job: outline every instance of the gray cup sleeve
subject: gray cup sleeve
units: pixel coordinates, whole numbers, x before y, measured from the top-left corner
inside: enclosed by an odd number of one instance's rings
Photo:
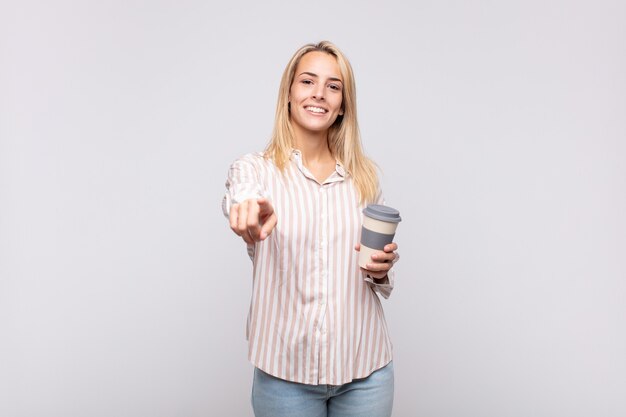
[[[361,237],[361,245],[374,249],[379,250],[383,250],[384,246],[392,242],[395,234],[384,234],[372,231],[362,226]]]

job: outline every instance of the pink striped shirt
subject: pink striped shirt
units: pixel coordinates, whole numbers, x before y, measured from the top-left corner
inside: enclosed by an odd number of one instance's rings
[[[278,378],[299,383],[340,385],[369,375],[392,360],[392,348],[380,300],[377,293],[386,298],[390,295],[394,280],[393,269],[389,273],[389,283],[377,285],[360,270],[354,245],[359,241],[363,206],[359,202],[357,192],[352,180],[339,163],[332,174],[321,185],[301,162],[301,152],[295,149],[283,175],[271,160],[263,158],[262,153],[248,154],[233,163],[229,171],[223,203],[224,214],[228,216],[231,205],[251,198],[268,197],[273,205],[278,221],[272,233],[266,240],[247,247],[253,263],[253,285],[246,334],[249,345],[248,356],[253,365]]]

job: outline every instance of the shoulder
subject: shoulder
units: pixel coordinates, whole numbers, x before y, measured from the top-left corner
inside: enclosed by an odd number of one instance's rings
[[[259,174],[274,172],[277,168],[273,161],[263,152],[252,152],[243,155],[235,160],[230,166],[230,171],[243,171],[254,172],[258,175]]]
[[[263,152],[253,152],[242,155],[238,158],[232,162],[231,167],[233,167],[245,165],[258,167],[264,164],[266,159]]]
[[[264,152],[251,152],[243,155],[236,159],[235,162],[241,161],[245,162],[258,163],[262,160],[264,159]]]

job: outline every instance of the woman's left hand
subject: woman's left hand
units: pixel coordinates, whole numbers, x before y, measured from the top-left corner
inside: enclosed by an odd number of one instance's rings
[[[373,262],[366,264],[366,268],[361,268],[361,270],[368,274],[371,277],[375,279],[381,279],[386,277],[388,272],[399,258],[399,257],[395,251],[398,249],[398,245],[393,242],[384,246],[383,251],[376,251],[372,256],[372,260]],[[355,244],[355,250],[360,251],[360,244]]]

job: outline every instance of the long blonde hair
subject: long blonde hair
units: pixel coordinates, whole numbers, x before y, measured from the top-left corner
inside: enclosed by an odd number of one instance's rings
[[[356,93],[354,77],[350,63],[342,52],[333,44],[327,41],[323,41],[316,44],[308,44],[298,49],[289,62],[283,73],[280,85],[273,132],[270,142],[265,150],[265,156],[273,161],[279,169],[284,170],[295,143],[294,132],[290,119],[289,106],[289,96],[296,69],[302,57],[309,52],[317,51],[326,53],[336,58],[343,80],[342,115],[338,116],[328,132],[328,142],[329,148],[334,157],[343,165],[345,170],[352,178],[358,191],[361,203],[373,202],[376,198],[378,193],[378,178],[375,164],[368,158],[363,153],[357,119],[356,108]]]

